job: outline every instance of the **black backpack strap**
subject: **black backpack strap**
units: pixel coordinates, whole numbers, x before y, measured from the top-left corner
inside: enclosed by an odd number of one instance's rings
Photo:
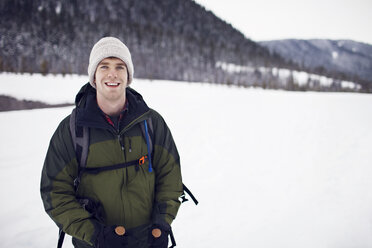
[[[96,174],[106,171],[116,170],[118,169],[125,168],[131,166],[140,166],[146,162],[144,161],[148,161],[148,156],[146,155],[147,156],[142,156],[142,157],[136,160],[130,161],[125,163],[121,163],[108,166],[101,167],[83,168],[81,169],[81,173]]]
[[[171,241],[172,245],[168,248],[172,248],[176,246],[176,242],[174,237],[172,229],[171,228],[169,234]]]
[[[61,248],[62,247],[65,235],[65,233],[60,227],[59,232],[59,236],[57,246],[57,248]]]
[[[183,184],[183,188],[184,192],[185,192],[190,196],[195,204],[196,205],[198,205],[198,202],[190,190]],[[182,203],[183,203],[187,201],[188,201],[188,200],[185,195],[185,193],[184,193],[181,195]]]

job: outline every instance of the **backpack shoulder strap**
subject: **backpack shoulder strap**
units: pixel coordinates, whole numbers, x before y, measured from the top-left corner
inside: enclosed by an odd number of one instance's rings
[[[148,143],[149,151],[150,154],[150,151],[152,155],[153,151],[153,126],[151,116],[150,118],[140,123],[140,125],[143,137],[146,139],[147,135],[149,138]],[[147,129],[146,127],[147,125]],[[146,141],[147,143],[147,140]]]
[[[88,155],[89,145],[89,128],[84,126],[85,127],[77,126],[76,123],[76,115],[77,111],[75,107],[70,116],[70,131],[78,164],[78,175],[74,182],[75,187],[76,191],[80,181],[81,173],[84,168],[86,168],[86,164]]]
[[[141,123],[141,127],[142,133],[145,138],[148,150],[149,171],[150,172],[152,172],[153,171],[152,166],[152,158],[153,144],[152,138],[150,138],[150,133],[149,129],[152,130],[152,122],[150,117],[149,120],[146,120],[146,119],[142,122]]]

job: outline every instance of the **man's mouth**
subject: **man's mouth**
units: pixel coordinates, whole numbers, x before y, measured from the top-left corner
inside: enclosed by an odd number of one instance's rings
[[[106,82],[105,85],[109,87],[117,87],[121,84],[120,83],[110,82]]]

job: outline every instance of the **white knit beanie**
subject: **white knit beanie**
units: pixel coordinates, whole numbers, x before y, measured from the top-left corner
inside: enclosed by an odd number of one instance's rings
[[[103,59],[110,57],[115,57],[120,59],[126,64],[128,73],[128,86],[132,82],[134,70],[130,52],[126,45],[118,39],[114,37],[104,37],[99,40],[93,47],[90,54],[88,70],[89,80],[90,84],[95,88],[96,88],[94,81],[95,72],[98,65]]]

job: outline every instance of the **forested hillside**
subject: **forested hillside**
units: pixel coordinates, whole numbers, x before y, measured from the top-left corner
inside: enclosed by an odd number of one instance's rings
[[[273,56],[264,48],[246,38],[238,31],[198,5],[190,0],[145,0],[139,1],[129,0],[123,1],[107,0],[103,1],[91,0],[76,1],[72,0],[62,1],[37,0],[33,1],[11,0],[1,1],[1,53],[0,51],[2,71],[57,73],[86,73],[89,52],[94,43],[103,36],[117,36],[125,42],[132,52],[135,65],[135,73],[136,77],[193,81],[222,82],[226,81],[217,71],[215,64],[219,61],[252,66],[268,64],[276,65],[284,62],[277,56]]]
[[[0,4],[0,71],[41,73],[86,74],[90,49],[102,36],[115,36],[124,41],[131,51],[135,69],[135,77],[153,79],[163,79],[183,81],[195,81],[267,88],[278,88],[290,90],[327,90],[335,91],[346,90],[367,92],[372,91],[369,85],[356,82],[355,86],[344,89],[341,80],[349,80],[353,77],[339,77],[333,74],[334,81],[329,85],[322,86],[321,81],[309,75],[307,84],[299,86],[299,81],[291,76],[293,71],[312,72],[294,62],[249,39],[229,24],[218,18],[211,12],[191,0],[127,0],[123,1],[115,0],[67,0],[63,1],[49,0],[2,0]],[[278,69],[292,71],[284,77],[277,74]],[[320,74],[330,77],[326,70]]]

